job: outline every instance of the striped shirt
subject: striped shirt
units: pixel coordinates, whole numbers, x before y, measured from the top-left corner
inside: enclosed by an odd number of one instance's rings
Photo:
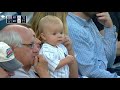
[[[104,27],[104,36],[102,36],[99,32],[97,28],[93,22],[92,19],[86,20],[79,17],[74,14],[69,12],[67,17],[68,31],[69,36],[72,41],[73,45],[73,48],[75,52],[77,61],[78,63],[79,70],[79,74],[83,74],[81,75],[93,78],[116,78],[117,76],[117,74],[115,73],[110,73],[108,70],[107,72],[107,67],[111,67],[113,65],[116,55],[116,36],[115,31],[116,33],[116,27],[114,26],[110,28],[108,28]]]
[[[59,45],[56,46],[58,47],[55,47],[49,44],[45,43],[42,45],[42,47],[39,53],[40,54],[42,54],[48,62],[49,71],[51,76],[51,78],[69,78],[69,69],[68,65],[66,65],[59,69],[56,69],[60,62],[60,60],[64,59],[67,54],[68,56],[68,54],[67,50],[65,46],[61,44]]]

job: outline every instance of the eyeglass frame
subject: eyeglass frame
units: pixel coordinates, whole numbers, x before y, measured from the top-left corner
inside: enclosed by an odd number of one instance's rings
[[[35,44],[33,41],[31,44],[21,44],[24,45],[32,49],[34,48]]]

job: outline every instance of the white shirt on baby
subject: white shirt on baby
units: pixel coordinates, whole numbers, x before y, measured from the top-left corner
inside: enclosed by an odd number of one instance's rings
[[[56,47],[53,46],[47,43],[45,43],[42,45],[42,49],[41,47],[39,54],[43,55],[48,62],[49,71],[52,78],[69,78],[69,69],[68,65],[66,65],[61,68],[56,70],[57,67],[60,61],[60,60],[64,59],[67,54],[68,56],[68,52],[65,46],[61,44],[56,46]]]

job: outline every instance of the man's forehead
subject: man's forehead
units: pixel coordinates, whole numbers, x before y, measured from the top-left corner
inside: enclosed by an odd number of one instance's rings
[[[27,27],[19,25],[16,25],[12,24],[14,25],[9,25],[2,29],[2,31],[11,32],[9,31],[14,31],[18,33],[22,36],[22,34],[27,34],[28,32],[28,34],[32,32],[29,32],[29,29]]]
[[[29,29],[32,33],[35,38],[36,36],[36,35],[32,28],[29,28]]]
[[[33,36],[32,38],[30,38],[27,40],[24,39],[23,42],[23,44],[28,44],[35,43],[35,40]]]
[[[32,42],[35,42],[36,39],[33,35],[32,40]]]
[[[21,37],[23,41],[23,43],[27,43],[28,42],[29,43],[34,41],[34,37],[32,31],[31,33],[30,29],[24,26],[20,25],[16,25],[12,24],[14,25],[9,25],[4,28],[3,31],[14,31],[18,33],[19,33],[19,34]]]
[[[14,24],[10,24],[12,25],[8,25],[4,28],[2,28],[6,30],[7,29],[24,29],[22,28],[27,29],[27,27],[20,25]]]

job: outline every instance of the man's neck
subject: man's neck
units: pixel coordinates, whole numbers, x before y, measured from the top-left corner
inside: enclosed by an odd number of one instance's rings
[[[22,67],[27,73],[31,68],[31,66],[24,66]]]
[[[74,14],[84,19],[89,20],[91,18],[87,16],[82,12],[74,12]]]

